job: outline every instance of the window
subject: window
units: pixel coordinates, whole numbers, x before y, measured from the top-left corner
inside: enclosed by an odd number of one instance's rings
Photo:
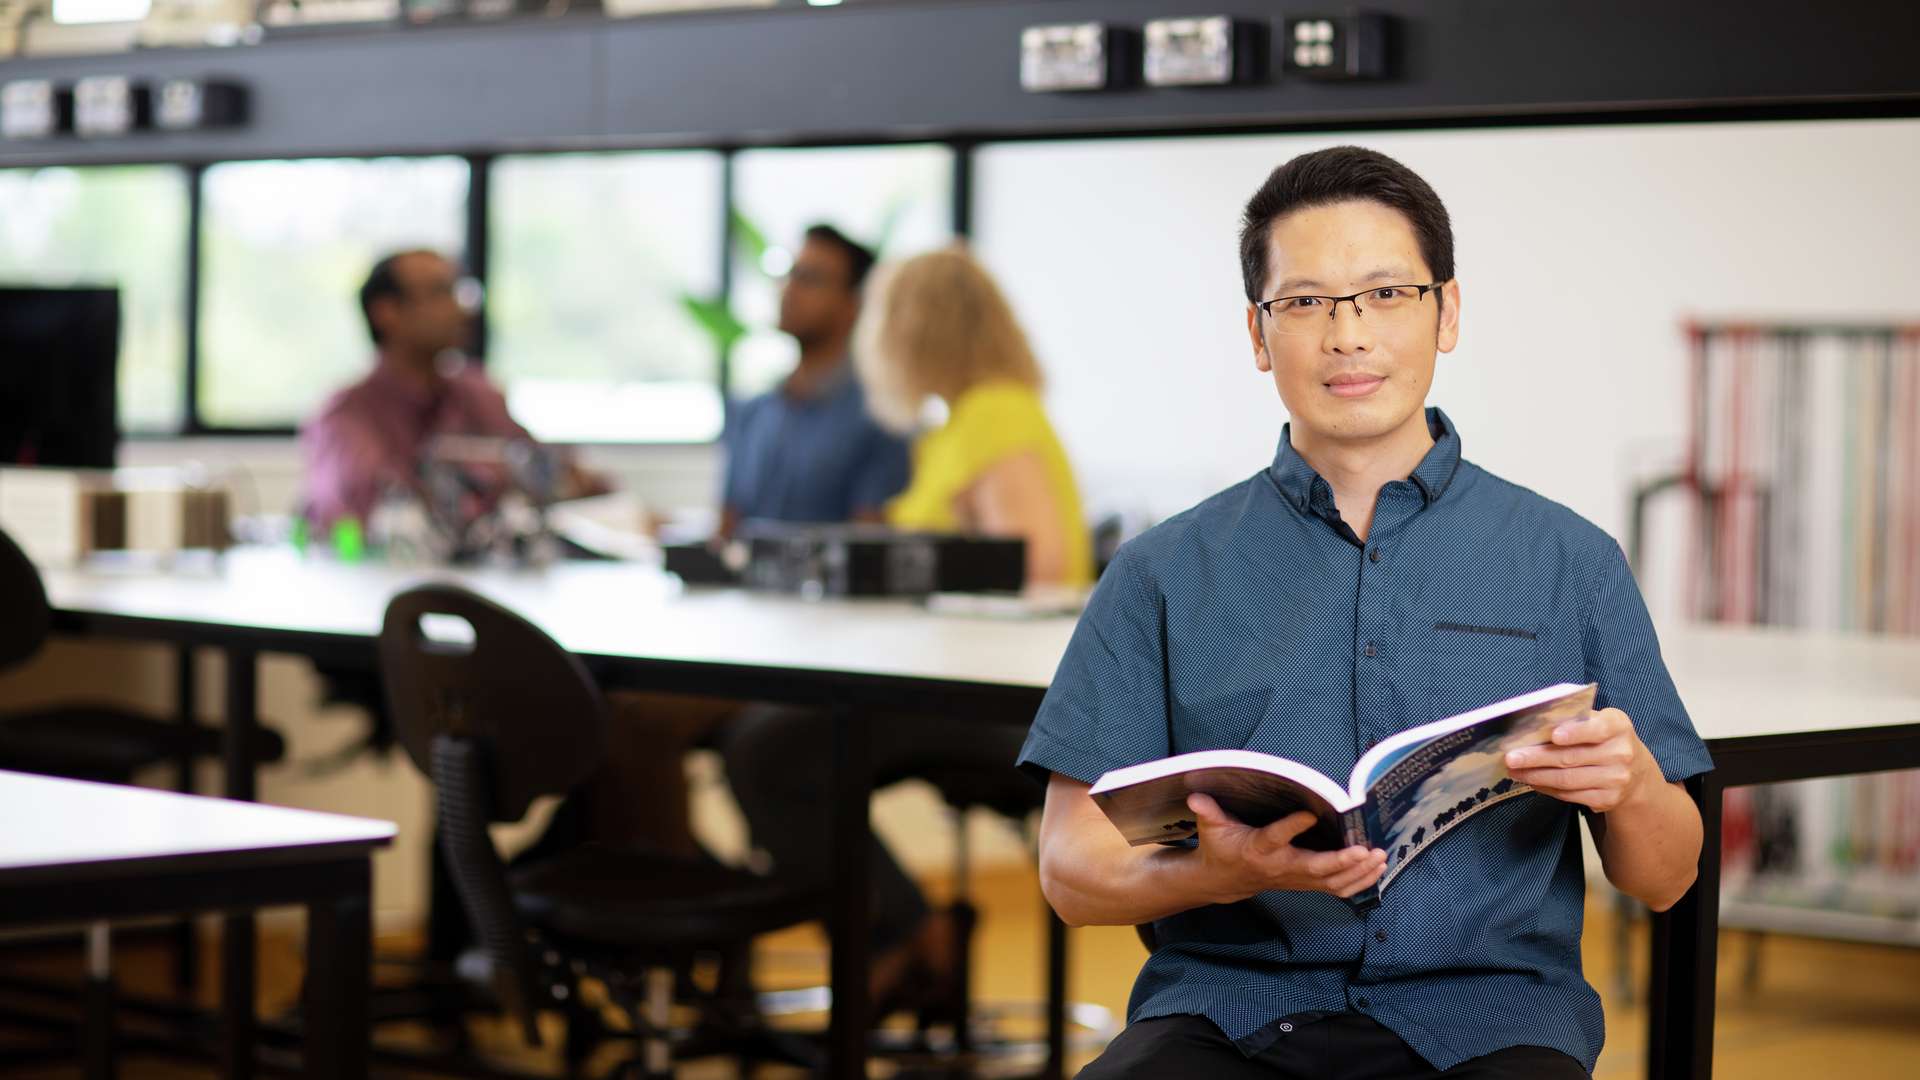
[[[511,157],[496,161],[491,174],[488,369],[502,384],[516,418],[540,438],[555,441],[705,441],[719,437],[723,416],[717,377],[721,343],[696,314],[719,295],[722,158],[713,152],[652,151]]]
[[[184,171],[168,166],[0,169],[0,283],[47,287],[108,284],[120,289],[121,337],[118,378],[120,424],[128,431],[166,432],[178,430],[183,422],[185,354],[185,285],[187,270],[188,185]]]
[[[953,152],[943,145],[906,145],[851,148],[758,150],[741,152],[736,159],[735,209],[750,232],[763,237],[769,247],[758,259],[750,242],[736,247],[731,294],[733,311],[750,329],[732,352],[730,394],[747,395],[767,389],[792,367],[797,351],[790,339],[777,332],[778,280],[805,228],[816,223],[830,223],[856,241],[875,247],[883,259],[902,257],[939,246],[951,239]]]
[[[372,264],[381,256],[405,248],[430,248],[459,259],[464,247],[469,170],[461,158],[441,158],[248,162],[216,165],[205,172],[199,408],[202,421],[211,427],[283,427],[299,424],[332,391],[362,376],[372,353],[356,294]]]

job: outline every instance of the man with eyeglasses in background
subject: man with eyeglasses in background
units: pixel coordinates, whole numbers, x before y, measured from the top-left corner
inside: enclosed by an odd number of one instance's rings
[[[816,224],[808,229],[782,284],[777,326],[799,346],[795,368],[770,391],[729,405],[723,440],[725,462],[715,542],[733,539],[743,523],[833,524],[882,521],[884,504],[906,487],[910,465],[907,442],[883,429],[870,415],[850,358],[850,339],[861,308],[862,288],[875,262],[874,253],[829,224]],[[659,692],[630,692],[618,700],[647,717],[643,736],[614,740],[609,753],[610,769],[634,795],[602,818],[626,813],[626,822],[603,820],[599,833],[682,855],[703,854],[692,833],[686,780],[680,763],[688,750],[712,740],[748,703]]]
[[[1134,986],[1127,1027],[1081,1079],[1124,1077],[1586,1077],[1604,1041],[1600,1002],[1579,966],[1585,879],[1578,821],[1587,819],[1611,883],[1659,911],[1673,905],[1694,882],[1702,820],[1679,782],[1712,767],[1665,670],[1642,598],[1617,542],[1567,509],[1461,460],[1461,436],[1440,409],[1425,407],[1438,353],[1453,351],[1462,319],[1449,216],[1431,186],[1396,160],[1354,146],[1300,155],[1275,170],[1245,207],[1240,250],[1254,367],[1272,378],[1289,415],[1272,466],[1127,543],[1099,583],[1031,730],[1019,764],[1048,783],[1039,852],[1044,892],[1068,924],[1150,924],[1154,948]],[[1260,828],[1237,822],[1205,794],[1188,797],[1199,837],[1183,845],[1130,847],[1087,794],[1106,771],[1191,750],[1242,747],[1286,756],[1338,777],[1379,740],[1420,724],[1560,681],[1598,683],[1595,712],[1557,728],[1551,744],[1512,751],[1504,764],[1535,793],[1503,801],[1459,825],[1372,901],[1348,902],[1380,880],[1386,853],[1359,846],[1321,853],[1292,845],[1315,820],[1303,811]]]
[[[779,330],[793,338],[800,350],[795,368],[772,391],[731,406],[724,439],[727,458],[717,537],[731,539],[743,521],[762,520],[795,523],[834,523],[881,520],[883,505],[904,489],[910,472],[907,442],[885,430],[869,416],[849,355],[851,335],[860,311],[862,287],[875,261],[874,253],[827,224],[810,226],[787,275],[780,297]]]
[[[461,277],[454,263],[432,250],[409,250],[386,256],[374,265],[359,292],[359,301],[375,350],[373,370],[358,382],[335,393],[303,427],[301,441],[305,465],[304,513],[311,524],[324,530],[347,518],[364,523],[388,491],[420,492],[420,460],[434,437],[471,436],[509,440],[531,440],[529,433],[510,416],[504,396],[462,352],[471,344],[473,317],[479,301],[477,282]],[[605,492],[606,480],[568,461],[555,494],[564,498]],[[507,480],[504,468],[473,464],[464,470],[481,503],[504,492]]]

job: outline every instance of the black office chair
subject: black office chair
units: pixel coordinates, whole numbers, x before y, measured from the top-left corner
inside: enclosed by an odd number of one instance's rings
[[[751,937],[821,917],[822,897],[716,863],[587,844],[508,868],[492,844],[487,825],[520,820],[537,797],[568,794],[585,780],[603,758],[610,712],[601,693],[581,662],[526,619],[458,586],[426,585],[401,593],[388,606],[378,646],[388,705],[400,743],[434,785],[440,838],[460,900],[481,941],[497,1001],[518,1021],[528,1044],[541,1045],[535,1016],[556,1009],[568,1019],[567,1065],[575,1075],[600,1036],[607,1035],[579,1005],[579,980],[588,976],[603,983],[642,1044],[642,1055],[616,1070],[651,1077],[671,1076],[671,1058],[714,1052],[816,1065],[817,1050],[766,1029],[752,1008],[742,969]],[[685,1000],[699,1010],[701,1024],[689,1035],[669,1031],[669,1007],[696,959],[717,959],[722,971],[712,990],[689,990]]]
[[[221,730],[192,723],[190,718],[159,718],[107,704],[78,703],[0,712],[0,767],[38,774],[128,784],[138,771],[150,766],[202,758],[218,758],[224,749]],[[10,537],[0,530],[0,630],[0,672],[18,666],[40,652],[51,631],[51,608],[37,569]],[[255,762],[275,762],[285,755],[285,742],[277,732],[261,727],[252,749]]]

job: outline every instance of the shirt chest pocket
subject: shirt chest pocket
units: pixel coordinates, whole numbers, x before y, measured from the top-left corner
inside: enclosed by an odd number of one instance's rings
[[[1500,622],[1464,619],[1435,619],[1424,632],[1424,643],[1418,654],[1429,693],[1435,706],[1433,719],[1457,714],[1495,701],[1532,691],[1556,681],[1545,627],[1531,621],[1507,620]]]

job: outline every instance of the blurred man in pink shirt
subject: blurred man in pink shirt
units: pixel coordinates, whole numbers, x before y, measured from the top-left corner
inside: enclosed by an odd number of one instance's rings
[[[432,251],[414,250],[387,256],[374,266],[360,292],[360,302],[375,348],[375,368],[362,380],[337,392],[303,428],[301,441],[306,470],[304,512],[313,524],[324,527],[344,518],[366,520],[388,490],[421,491],[419,463],[427,443],[439,436],[473,436],[513,440],[532,438],[508,413],[504,396],[461,351],[471,342],[472,302],[462,302],[460,273],[451,261]],[[508,478],[498,466],[468,465],[464,472],[480,501],[489,502],[504,490]],[[605,482],[569,463],[559,488],[561,498],[605,491]]]

